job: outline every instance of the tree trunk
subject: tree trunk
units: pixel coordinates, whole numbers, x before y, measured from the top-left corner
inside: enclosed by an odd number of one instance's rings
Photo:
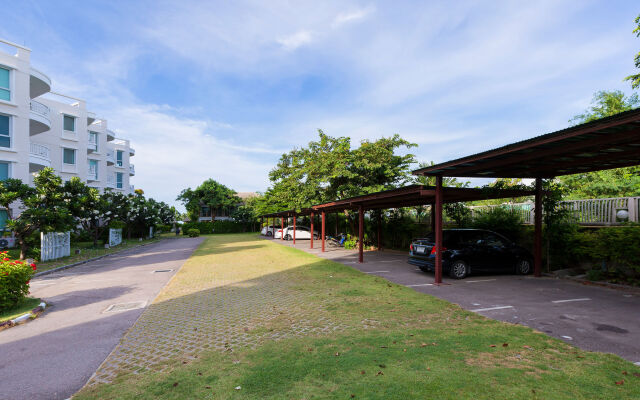
[[[28,248],[27,244],[23,236],[18,235],[18,237],[20,248],[20,259],[23,260],[26,258],[26,254],[28,250]]]

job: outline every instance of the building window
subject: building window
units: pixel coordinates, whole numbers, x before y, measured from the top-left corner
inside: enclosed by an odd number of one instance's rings
[[[90,131],[88,137],[89,143],[95,145],[95,151],[98,151],[98,133],[96,132]]]
[[[66,131],[75,132],[75,117],[67,115],[63,115],[63,129]]]
[[[0,147],[4,147],[9,148],[11,147],[11,117],[4,115],[0,115]]]
[[[123,151],[119,150],[117,150],[116,153],[116,165],[119,167],[123,167]]]
[[[123,173],[117,172],[116,175],[116,188],[121,189],[123,189]]]
[[[63,151],[63,162],[64,164],[75,165],[76,163],[76,151],[77,150],[73,149],[64,148]]]
[[[10,163],[6,162],[0,162],[0,181],[3,181],[10,178]]]
[[[211,217],[211,210],[209,206],[202,206],[201,209],[200,217]]]
[[[10,70],[5,68],[0,68],[0,100],[11,101],[10,82]]]
[[[89,167],[88,171],[89,175],[89,179],[97,180],[98,178],[98,160],[94,160],[90,159],[89,162]]]

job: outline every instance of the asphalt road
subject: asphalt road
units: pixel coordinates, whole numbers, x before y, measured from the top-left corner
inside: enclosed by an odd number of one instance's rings
[[[507,275],[490,275],[470,276],[461,280],[443,278],[443,285],[434,285],[434,274],[425,273],[407,263],[407,254],[402,252],[365,252],[363,265],[357,262],[357,252],[328,246],[325,253],[320,253],[320,241],[315,241],[313,250],[309,249],[309,241],[298,240],[295,247],[322,257],[336,261],[370,274],[374,274],[394,282],[411,287],[415,290],[435,296],[457,304],[466,309],[496,320],[525,325],[587,350],[613,353],[640,365],[640,294],[640,290],[622,290],[593,286],[556,278]],[[273,240],[292,247],[292,242]]]
[[[67,399],[84,385],[140,315],[146,305],[151,303],[161,290],[201,242],[202,238],[162,240],[164,241],[127,251],[73,268],[31,280],[31,294],[52,304],[41,318],[0,332],[0,398],[13,400],[26,399]]]

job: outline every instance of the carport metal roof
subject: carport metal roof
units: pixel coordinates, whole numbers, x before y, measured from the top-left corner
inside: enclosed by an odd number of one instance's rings
[[[498,148],[412,171],[416,175],[424,175],[454,177],[492,177],[515,178],[550,178],[560,175],[567,175],[636,165],[640,165],[640,108],[605,118],[511,144]]]
[[[364,195],[349,198],[312,206],[311,208],[318,211],[333,212],[349,209],[357,209],[362,206],[365,210],[381,209],[405,207],[430,204],[434,204],[436,200],[436,186],[411,185],[405,187]],[[534,190],[510,189],[470,188],[443,187],[443,203],[463,202],[477,200],[493,199],[526,196],[535,194]]]

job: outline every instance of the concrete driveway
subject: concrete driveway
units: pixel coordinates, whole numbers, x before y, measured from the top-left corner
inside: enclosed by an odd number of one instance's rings
[[[31,280],[31,294],[52,304],[42,317],[28,323],[0,332],[0,352],[2,359],[0,366],[0,399],[67,399],[83,386],[118,343],[126,331],[134,324],[146,305],[151,302],[201,242],[201,238],[167,240],[133,249],[73,268]]]
[[[363,272],[380,276],[391,281],[457,304],[466,309],[494,319],[528,326],[587,350],[613,353],[640,365],[640,290],[627,291],[587,285],[553,278],[535,278],[531,276],[499,275],[470,276],[462,280],[443,279],[443,285],[435,286],[433,274],[425,273],[407,262],[407,253],[392,251],[375,251],[365,252],[363,265],[357,262],[357,252],[328,246],[325,253],[320,253],[320,241],[314,241],[314,249],[309,249],[309,241],[298,241],[294,247],[355,268]],[[288,246],[293,247],[293,242],[274,240]]]

